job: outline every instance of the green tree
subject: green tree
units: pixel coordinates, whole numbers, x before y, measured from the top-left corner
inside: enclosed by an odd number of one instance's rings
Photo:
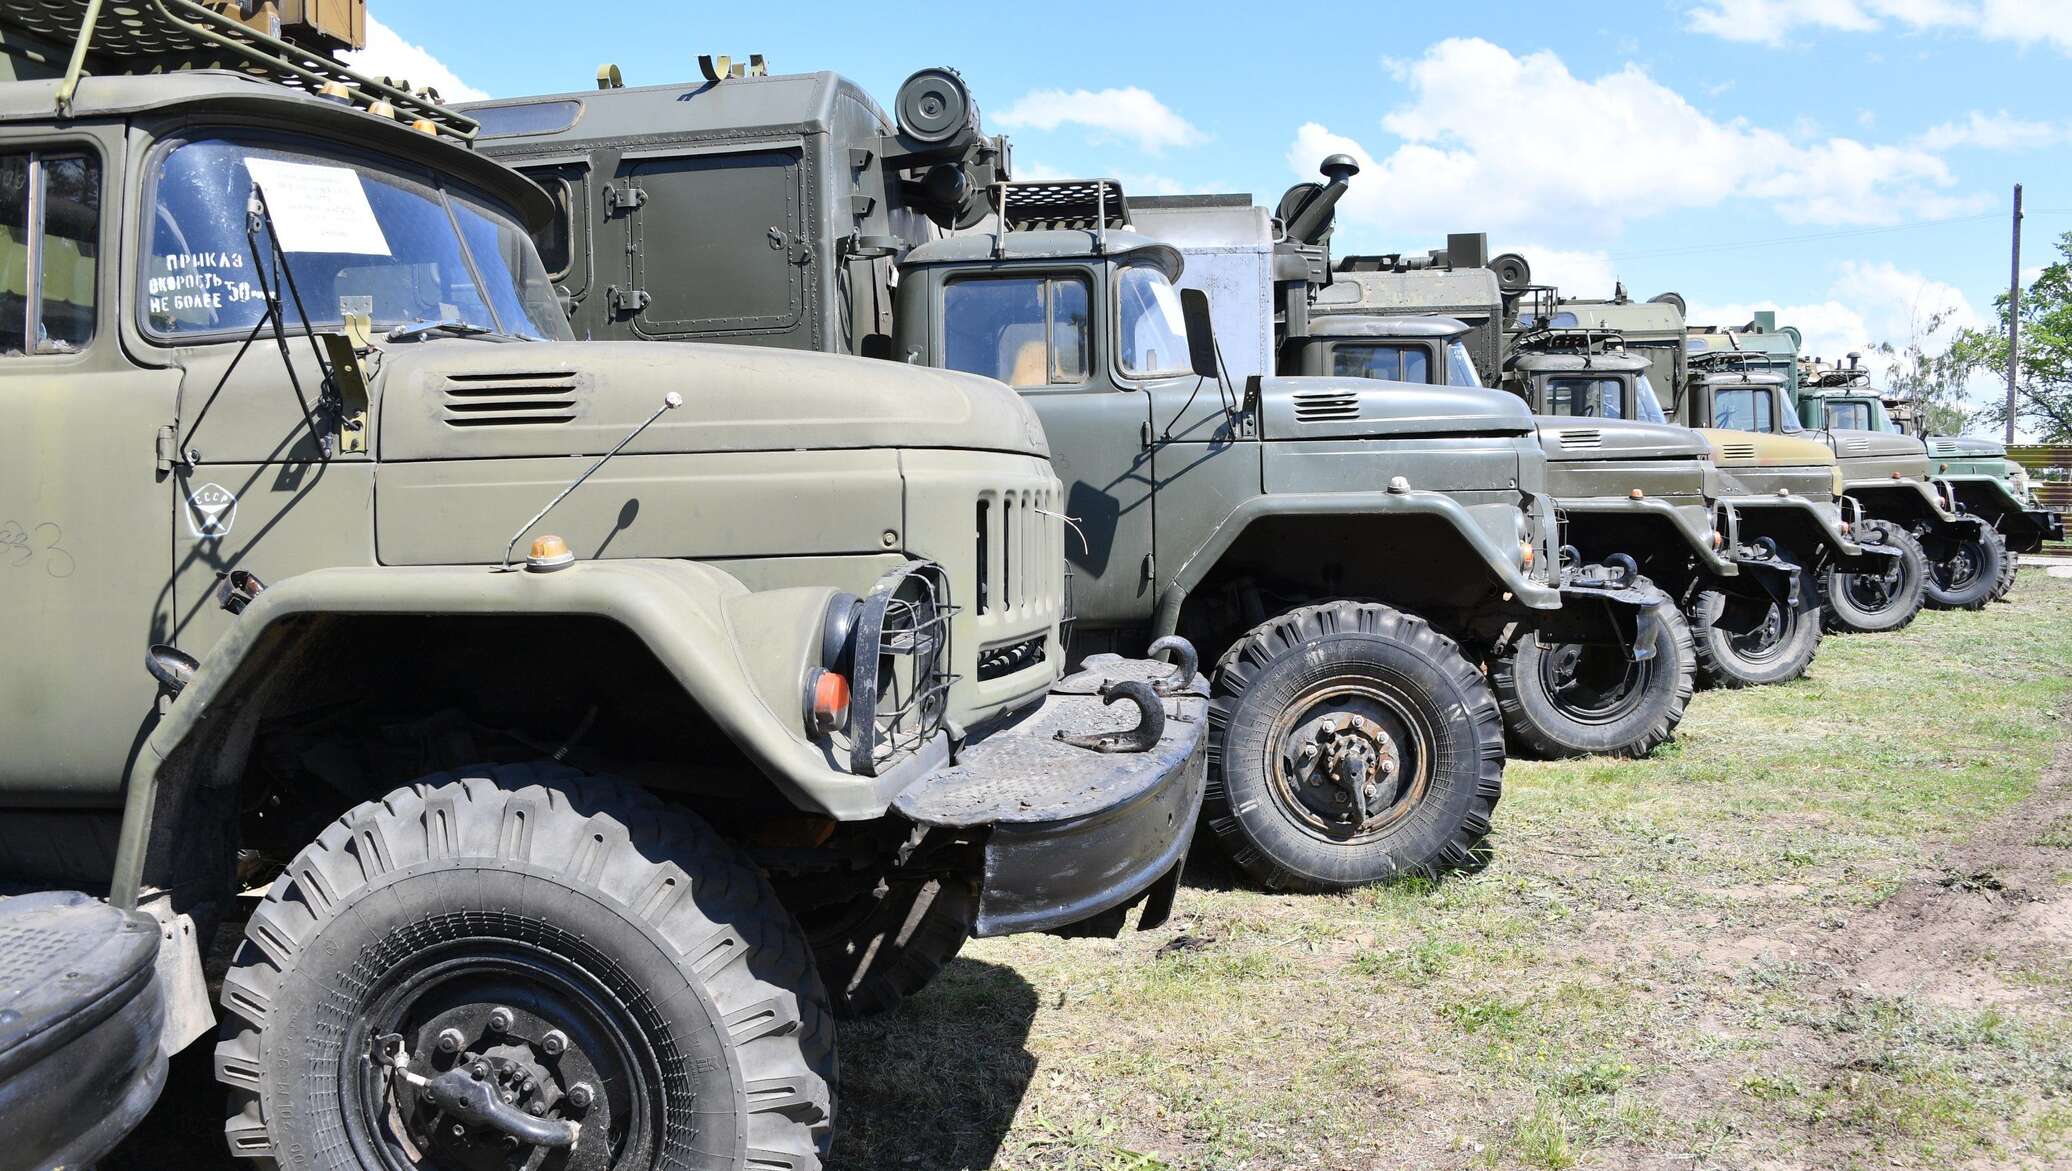
[[[2056,240],[2058,257],[2023,291],[2020,318],[2020,349],[2015,410],[2017,425],[2039,433],[2044,443],[2072,443],[2072,231]],[[1997,326],[1993,331],[1962,330],[1953,343],[1949,357],[1965,374],[1981,370],[2001,373],[2006,369],[2009,301],[2005,294],[1996,298]],[[1978,415],[1978,420],[2002,428],[2007,420],[2004,397]]]
[[[1885,360],[1883,390],[1887,397],[1904,400],[1912,405],[1914,416],[1929,434],[1961,434],[1973,417],[1965,405],[1967,373],[1953,349],[1930,353],[1924,339],[1931,338],[1949,321],[1950,309],[1931,315],[1902,348],[1888,341],[1878,344],[1873,351]]]

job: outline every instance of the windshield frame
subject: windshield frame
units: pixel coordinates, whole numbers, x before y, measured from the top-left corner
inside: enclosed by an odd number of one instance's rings
[[[476,211],[502,217],[523,239],[544,272],[532,234],[519,207],[430,163],[321,132],[263,124],[213,120],[181,126],[154,139],[144,154],[138,183],[126,183],[125,197],[135,196],[134,229],[126,233],[132,249],[119,263],[121,288],[120,317],[133,325],[136,335],[148,344],[167,349],[195,348],[276,335],[271,327],[236,326],[195,332],[165,332],[152,324],[147,298],[160,189],[169,157],[182,147],[211,143],[305,155],[311,162],[353,166],[408,180],[436,191],[459,253],[496,331],[492,337],[508,340],[568,340],[513,330],[504,322],[455,210],[456,201],[472,204]],[[283,316],[290,337],[302,332],[305,324],[316,333],[337,332],[341,324],[320,319],[309,323]],[[292,297],[285,288],[276,289],[286,312],[293,313]],[[520,288],[513,286],[510,299],[523,304]],[[377,320],[375,332],[385,332]]]
[[[1111,316],[1104,334],[1110,346],[1109,365],[1115,377],[1129,383],[1161,382],[1196,376],[1188,363],[1184,318],[1181,323],[1180,352],[1175,357],[1182,365],[1160,371],[1135,372],[1128,369],[1123,360],[1123,331],[1125,318],[1122,301],[1124,281],[1135,270],[1146,270],[1159,276],[1173,292],[1177,301],[1180,288],[1163,268],[1152,262],[1123,258],[1113,265],[1108,299]]]

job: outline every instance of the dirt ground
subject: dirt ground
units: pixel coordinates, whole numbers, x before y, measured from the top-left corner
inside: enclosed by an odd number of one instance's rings
[[[1475,875],[1323,898],[1269,895],[1245,887],[1199,849],[1173,924],[1112,942],[1031,937],[975,943],[923,994],[885,1018],[844,1027],[835,1168],[1151,1169],[1156,1168],[2049,1168],[2072,1162],[2072,581],[2026,571],[2011,601],[1979,614],[1929,614],[1899,635],[1827,640],[1812,678],[1780,688],[1699,695],[1676,742],[1649,761],[1511,765],[1491,864]],[[115,1167],[219,1168],[204,1046],[183,1058],[160,1111]]]

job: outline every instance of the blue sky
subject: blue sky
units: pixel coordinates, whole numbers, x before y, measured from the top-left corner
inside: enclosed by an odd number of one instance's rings
[[[374,0],[374,64],[421,83],[447,70],[446,90],[506,96],[588,87],[600,62],[617,62],[632,85],[695,79],[697,53],[766,54],[774,71],[839,70],[886,102],[913,69],[946,63],[962,71],[993,130],[1011,133],[1022,173],[1119,176],[1130,191],[1248,191],[1267,204],[1335,149],[1367,162],[1341,217],[1340,251],[1420,250],[1440,245],[1447,230],[1489,230],[1495,248],[1525,251],[1538,273],[1584,295],[1604,295],[1618,278],[1637,296],[1679,290],[1699,323],[1740,323],[1751,306],[1782,307],[1824,354],[1886,341],[1904,344],[1934,313],[1975,324],[2007,282],[2010,185],[2026,184],[2025,268],[2037,268],[2072,221],[2072,0],[1645,0],[1617,5],[1320,3],[1071,4],[694,4],[625,0],[578,10],[546,0]]]

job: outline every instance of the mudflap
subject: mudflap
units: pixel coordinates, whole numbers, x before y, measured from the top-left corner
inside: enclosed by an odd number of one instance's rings
[[[124,911],[82,893],[53,891],[0,899],[0,1132],[9,1136],[0,1166],[31,1168],[84,1166],[101,1158],[140,1122],[159,1097],[169,1066],[161,1045],[165,1009],[154,966],[162,934],[156,921],[144,913]]]
[[[1116,935],[1129,908],[1142,904],[1139,929],[1154,927],[1168,916],[1199,811],[1206,777],[1207,685],[1198,675],[1181,682],[1175,668],[1156,662],[1095,654],[1080,671],[1055,685],[1043,704],[965,743],[953,765],[936,771],[899,793],[892,808],[919,825],[984,833],[984,868],[975,933],[980,938],[1040,930],[1072,935]]]
[[[1573,571],[1560,587],[1562,609],[1543,616],[1534,629],[1543,642],[1620,645],[1629,661],[1640,662],[1654,658],[1660,620],[1654,607],[1668,596],[1645,578],[1623,570],[1589,566]]]

